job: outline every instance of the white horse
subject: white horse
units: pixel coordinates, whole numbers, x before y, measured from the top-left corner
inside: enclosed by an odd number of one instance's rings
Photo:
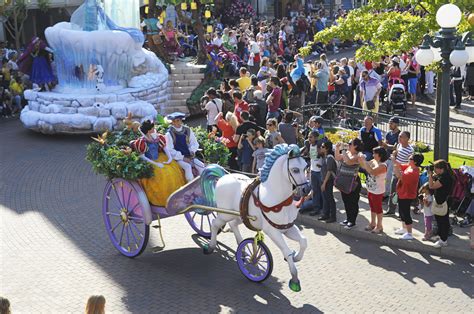
[[[301,291],[295,262],[302,260],[307,244],[307,240],[294,223],[297,217],[298,210],[293,201],[294,189],[301,196],[308,194],[310,185],[305,175],[307,164],[304,159],[300,157],[300,149],[295,145],[280,144],[276,146],[271,153],[267,153],[264,165],[261,171],[261,182],[252,193],[248,206],[248,215],[256,217],[256,221],[249,221],[255,229],[261,230],[279,247],[288,263],[292,278],[288,284],[293,291]],[[242,194],[253,180],[246,176],[238,174],[227,174],[219,179],[215,187],[215,203],[217,208],[233,210],[239,210]],[[240,216],[219,213],[212,223],[210,244],[204,249],[204,254],[210,254],[216,247],[218,229],[219,231],[227,222],[235,236],[238,245],[243,239],[238,226],[243,222]],[[288,247],[284,235],[289,239],[299,242],[300,248],[296,253]],[[206,174],[200,178],[206,180]],[[256,197],[258,206],[256,204],[255,199]]]

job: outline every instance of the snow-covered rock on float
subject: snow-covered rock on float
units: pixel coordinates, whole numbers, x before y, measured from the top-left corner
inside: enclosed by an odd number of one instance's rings
[[[59,84],[51,92],[25,91],[25,97],[28,103],[21,114],[21,120],[26,128],[45,133],[91,133],[120,128],[129,112],[133,113],[133,118],[139,120],[152,119],[165,107],[169,100],[168,87],[168,71],[160,60],[151,52],[142,48],[144,40],[143,34],[137,29],[120,27],[110,20],[97,0],[87,0],[73,14],[69,23],[62,22],[48,28],[45,33],[48,43],[53,50]]]

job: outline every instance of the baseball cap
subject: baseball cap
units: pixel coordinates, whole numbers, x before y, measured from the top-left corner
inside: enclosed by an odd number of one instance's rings
[[[389,123],[392,123],[399,124],[400,122],[399,118],[395,116],[394,116],[390,118]]]

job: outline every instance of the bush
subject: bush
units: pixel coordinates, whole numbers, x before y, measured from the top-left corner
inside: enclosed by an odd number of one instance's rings
[[[210,87],[219,88],[221,82],[220,80],[216,80],[208,81],[204,80],[191,94],[190,98],[186,100],[186,104],[189,110],[191,115],[196,115],[204,113],[201,108],[200,103],[201,99],[205,94]]]
[[[358,131],[346,130],[330,129],[326,131],[326,135],[330,141],[334,144],[335,144],[339,142],[347,143],[356,138],[360,135]]]
[[[414,142],[414,151],[418,153],[425,153],[431,151],[431,148],[426,144],[422,142],[418,141],[416,142]]]

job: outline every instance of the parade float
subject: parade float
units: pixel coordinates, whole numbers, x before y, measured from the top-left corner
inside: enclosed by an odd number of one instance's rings
[[[130,114],[138,120],[154,119],[164,108],[170,97],[168,93],[168,71],[155,54],[143,48],[144,36],[138,28],[124,26],[139,26],[139,6],[133,1],[121,1],[109,0],[104,2],[105,8],[100,5],[98,0],[86,0],[73,14],[69,22],[62,22],[46,29],[45,33],[48,44],[53,54],[57,77],[57,85],[49,91],[26,90],[24,94],[28,104],[21,113],[21,120],[26,128],[47,134],[60,133],[95,133],[107,130],[122,129],[125,118]],[[114,21],[105,13],[108,12],[119,20]]]

